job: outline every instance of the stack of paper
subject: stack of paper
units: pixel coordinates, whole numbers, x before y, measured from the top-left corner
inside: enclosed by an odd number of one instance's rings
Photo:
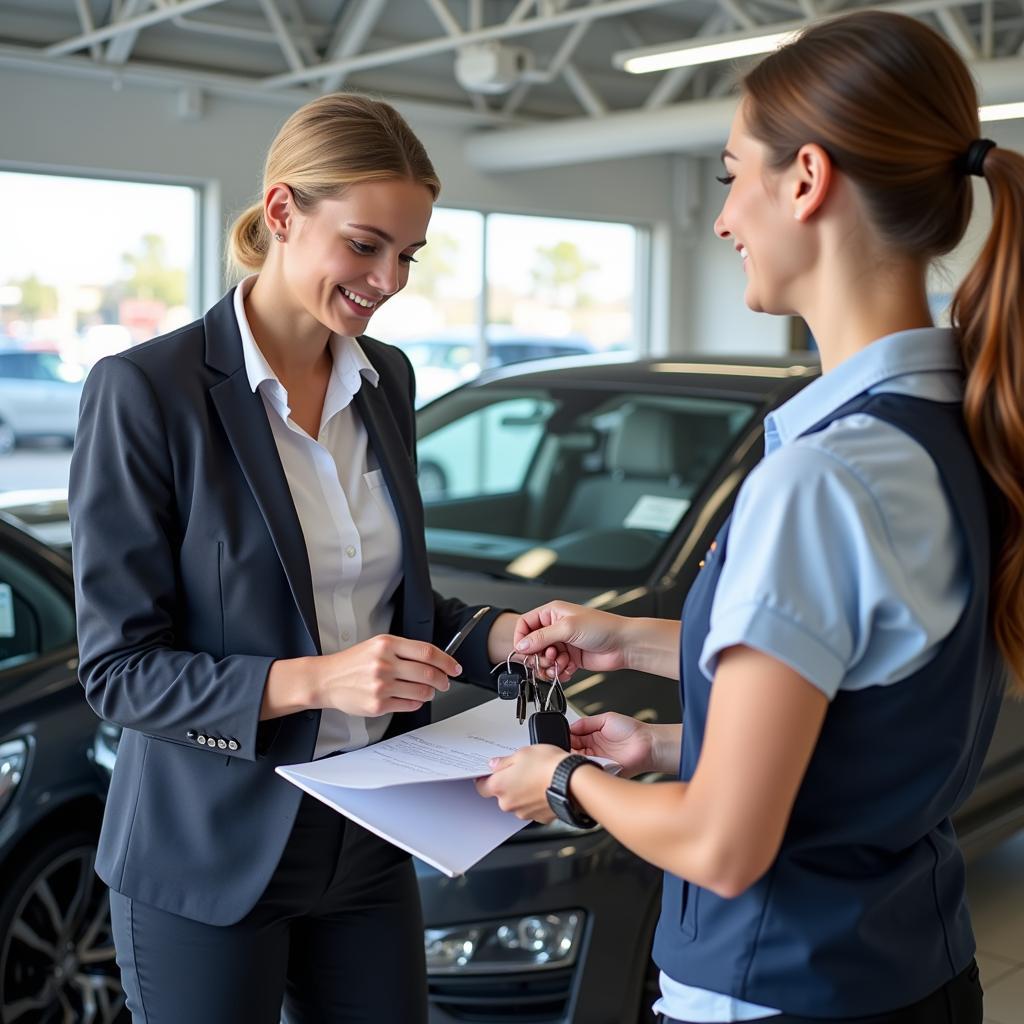
[[[482,798],[475,789],[474,779],[491,774],[488,762],[491,757],[508,755],[530,743],[528,726],[518,724],[512,703],[495,699],[460,714],[368,747],[303,764],[277,767],[278,774],[371,831],[429,863],[450,877],[460,875],[528,823],[500,810],[495,800]],[[568,715],[570,722],[579,717],[570,708]]]

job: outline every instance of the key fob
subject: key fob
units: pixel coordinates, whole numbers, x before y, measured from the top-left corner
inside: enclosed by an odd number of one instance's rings
[[[564,714],[556,711],[537,711],[530,715],[529,722],[530,739],[532,744],[548,744],[556,746],[566,751],[571,749],[569,724]]]
[[[511,672],[503,672],[498,676],[497,683],[497,688],[498,696],[503,700],[514,700],[519,696],[521,678],[517,673]]]

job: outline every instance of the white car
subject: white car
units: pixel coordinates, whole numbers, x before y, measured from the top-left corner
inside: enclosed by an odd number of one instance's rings
[[[84,372],[77,364],[64,362],[57,353],[13,349],[0,349],[0,454],[9,453],[20,440],[36,437],[57,437],[73,441],[77,424]]]

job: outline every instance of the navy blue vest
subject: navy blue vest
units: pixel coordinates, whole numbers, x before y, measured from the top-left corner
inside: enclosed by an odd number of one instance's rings
[[[837,1018],[883,1013],[915,1002],[945,984],[968,965],[976,948],[964,898],[964,867],[949,817],[972,790],[992,735],[1001,700],[1004,672],[995,651],[988,617],[994,501],[965,433],[961,406],[893,394],[858,397],[806,432],[817,432],[838,418],[862,411],[902,430],[924,447],[934,460],[964,537],[972,586],[963,616],[928,665],[896,684],[838,693],[830,705],[777,858],[765,876],[737,898],[727,899],[667,874],[653,958],[675,980],[804,1017]],[[725,524],[684,605],[681,668],[684,725],[680,779],[691,779],[701,750],[711,686],[698,667],[718,580],[728,552],[729,523]]]

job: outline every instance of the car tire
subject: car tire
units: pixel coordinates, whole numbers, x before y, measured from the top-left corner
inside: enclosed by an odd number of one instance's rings
[[[95,873],[96,835],[80,828],[64,834],[45,833],[37,849],[16,867],[3,866],[5,892],[0,900],[0,1021],[36,1024],[52,1020],[72,1020],[86,1024],[125,1024],[129,1021],[114,952],[107,888]]]
[[[14,429],[6,422],[0,419],[0,455],[4,455],[13,451],[16,445],[17,438]]]
[[[418,469],[418,482],[421,495],[424,501],[445,499],[448,492],[448,479],[446,474],[439,464],[429,460],[420,462]]]

